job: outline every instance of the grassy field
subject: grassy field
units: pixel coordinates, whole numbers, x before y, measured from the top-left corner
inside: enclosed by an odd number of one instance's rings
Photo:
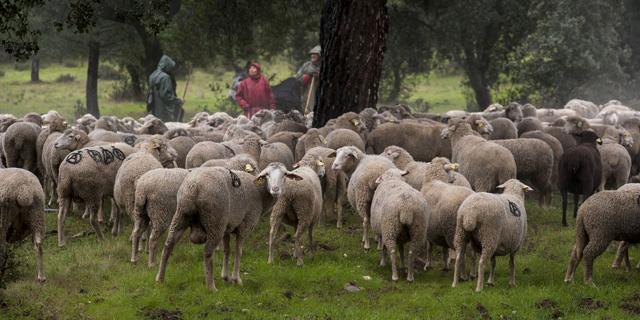
[[[84,106],[85,94],[86,67],[81,65],[74,67],[68,67],[60,64],[46,65],[41,69],[41,83],[30,83],[30,70],[16,70],[12,64],[0,65],[0,70],[5,73],[0,79],[0,86],[3,90],[0,94],[0,113],[11,113],[17,116],[21,116],[28,112],[43,113],[53,109],[59,111],[68,119],[74,118],[74,105],[79,101]],[[211,111],[216,111],[221,102],[226,102],[227,87],[233,76],[231,72],[220,70],[211,70],[195,69],[189,85],[185,106],[187,119],[196,112],[202,111],[205,106]],[[465,104],[460,85],[461,76],[445,76],[433,74],[417,85],[410,98],[412,100],[420,98],[432,105],[435,112],[445,111],[454,108],[463,108]],[[131,116],[138,117],[145,115],[145,107],[142,102],[132,101],[117,101],[111,98],[116,80],[99,80],[98,88],[100,109],[102,115]],[[276,84],[293,74],[288,64],[281,63],[264,63],[263,70],[267,77],[276,74],[271,84]],[[185,79],[178,79],[177,91],[180,97],[184,91]],[[72,75],[76,80],[68,82],[55,82],[62,75]]]
[[[28,243],[23,243],[16,252],[21,263],[17,279],[0,292],[0,308],[4,319],[130,319],[136,318],[163,319],[179,316],[184,319],[214,318],[227,319],[534,319],[554,318],[583,319],[621,319],[636,316],[640,309],[639,272],[609,269],[615,250],[613,245],[595,263],[596,288],[582,284],[581,266],[574,284],[563,284],[563,278],[574,236],[574,227],[560,228],[560,214],[557,202],[552,209],[543,209],[529,202],[526,209],[529,217],[528,237],[516,260],[516,289],[507,286],[508,258],[497,258],[496,287],[488,287],[480,294],[473,292],[474,282],[464,282],[456,289],[451,288],[452,272],[441,271],[441,263],[438,259],[435,268],[426,272],[419,271],[414,284],[407,283],[403,278],[397,283],[390,281],[390,267],[379,267],[377,251],[364,252],[360,245],[360,220],[350,213],[345,229],[337,230],[332,223],[326,222],[316,229],[316,240],[321,244],[315,253],[306,253],[304,267],[297,267],[292,257],[292,242],[284,241],[279,244],[275,265],[267,265],[268,216],[262,218],[246,245],[242,262],[243,287],[226,283],[220,280],[221,252],[215,252],[214,269],[218,292],[212,293],[205,290],[202,259],[202,247],[183,241],[177,245],[169,264],[165,283],[157,284],[154,279],[157,269],[146,267],[146,254],[141,254],[141,262],[134,265],[129,262],[130,248],[128,237],[131,227],[127,227],[124,234],[100,243],[91,235],[68,240],[66,248],[57,248],[55,232],[49,232],[45,246],[45,269],[48,281],[42,285],[35,282],[33,251]],[[68,219],[67,237],[90,229],[89,223],[76,216]],[[343,290],[346,283],[352,283],[361,288],[361,292],[351,293]],[[47,229],[55,230],[55,215],[47,214]]]

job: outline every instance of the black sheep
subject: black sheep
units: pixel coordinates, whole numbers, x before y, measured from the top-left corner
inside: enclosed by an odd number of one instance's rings
[[[600,155],[598,150],[596,144],[602,144],[601,140],[593,131],[585,131],[574,136],[577,142],[576,146],[567,149],[561,157],[559,161],[558,186],[562,196],[563,226],[567,226],[566,216],[567,202],[567,193],[570,192],[574,194],[574,219],[577,215],[579,195],[584,195],[583,201],[595,192],[600,184],[602,177],[602,167]]]

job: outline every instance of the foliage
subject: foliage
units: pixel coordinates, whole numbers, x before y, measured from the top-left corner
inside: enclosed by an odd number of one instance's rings
[[[538,93],[542,104],[560,105],[572,98],[578,97],[599,102],[606,102],[607,98],[621,93],[621,85],[627,79],[620,65],[625,59],[617,29],[621,21],[623,7],[621,0],[610,1],[600,0],[537,0],[530,14],[532,18],[538,21],[535,31],[518,50],[511,62],[517,81],[524,85],[529,94]]]
[[[16,252],[17,244],[6,244],[0,247],[0,289],[5,289],[10,282],[18,279],[20,275],[20,268],[22,268],[22,261],[17,257]]]
[[[120,80],[124,79],[124,75],[118,70],[114,67],[108,64],[102,64],[99,66],[98,75],[98,79],[107,80]]]
[[[76,80],[76,79],[73,75],[67,74],[63,74],[59,76],[55,79],[55,82],[61,83],[64,82],[72,82]]]

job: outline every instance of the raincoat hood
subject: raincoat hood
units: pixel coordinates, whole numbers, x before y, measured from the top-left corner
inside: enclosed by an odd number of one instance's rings
[[[260,64],[253,62],[255,63],[251,63],[249,66],[249,68],[252,66],[256,67],[259,75],[260,73],[261,75],[261,68]]]
[[[160,60],[158,64],[157,69],[167,73],[171,72],[174,68],[176,64],[169,56],[165,55],[163,55]]]

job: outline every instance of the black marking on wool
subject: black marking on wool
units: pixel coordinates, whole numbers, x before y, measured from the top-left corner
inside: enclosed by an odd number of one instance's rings
[[[134,135],[128,135],[124,137],[123,141],[129,145],[133,147],[137,139]]]
[[[100,149],[101,149],[103,157],[103,163],[107,165],[113,162],[115,158],[113,153],[112,152],[101,147]]]
[[[79,151],[73,152],[67,155],[66,159],[64,160],[68,163],[72,164],[76,164],[80,163],[83,157],[82,152],[80,149]]]
[[[514,216],[519,217],[521,216],[521,213],[517,205],[513,202],[509,200],[508,199],[509,207],[510,211]]]
[[[232,186],[235,188],[239,188],[241,185],[241,181],[237,174],[236,174],[231,170],[229,168],[229,172],[231,177],[232,182]]]
[[[116,158],[121,161],[125,159],[126,157],[124,153],[121,150],[116,148],[117,147],[112,147],[112,152],[115,157]]]
[[[87,153],[96,163],[100,163],[103,162],[103,158],[101,153],[95,150],[93,150],[89,149],[88,151],[87,149]]]
[[[230,147],[224,144],[223,145],[224,147],[231,152],[232,156],[235,156],[236,154],[234,150]]]
[[[639,207],[640,205],[640,194],[637,199],[637,203]]]

